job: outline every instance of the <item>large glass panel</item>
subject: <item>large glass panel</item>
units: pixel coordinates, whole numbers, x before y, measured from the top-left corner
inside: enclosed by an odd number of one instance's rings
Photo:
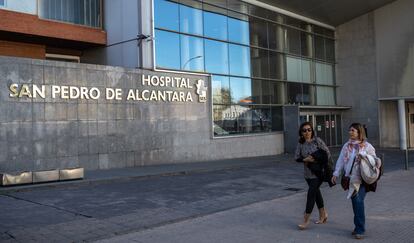
[[[227,7],[226,1],[224,0],[201,0],[205,3],[206,3],[214,5],[225,8]]]
[[[303,56],[312,57],[312,37],[311,35],[304,32],[301,32],[301,55]]]
[[[272,12],[264,8],[262,8],[258,6],[253,5],[249,5],[249,11],[250,15],[256,16],[267,19],[273,14]]]
[[[248,13],[248,4],[245,3],[239,0],[228,0],[227,3],[228,9],[229,9],[242,13]],[[221,0],[217,0],[219,1]]]
[[[307,105],[313,105],[315,104],[314,99],[315,101],[314,96],[315,92],[314,91],[314,86],[306,84],[302,84],[302,88],[303,96],[302,104]]]
[[[232,103],[235,104],[251,104],[252,102],[252,83],[251,79],[245,78],[237,78],[231,77],[230,80],[230,86]]]
[[[284,65],[285,67],[285,62],[283,54],[277,53],[278,52],[269,51],[269,72],[270,78],[282,80],[286,79],[285,78],[285,74],[284,76],[285,70]]]
[[[316,87],[317,99],[317,104],[320,105],[335,105],[335,99],[334,92],[334,88],[328,87],[318,86]]]
[[[262,80],[254,79],[252,81],[252,103],[257,104],[262,104],[262,89],[263,91],[262,82],[263,82]]]
[[[203,54],[204,56],[203,43],[203,39],[201,38],[194,37],[185,35],[181,35],[180,37],[181,43],[181,69],[183,70],[200,71],[204,71],[204,61]]]
[[[301,81],[301,63],[300,59],[287,56],[286,58],[287,74],[287,80],[290,81]]]
[[[325,60],[325,51],[324,42],[324,38],[323,38],[319,36],[314,36],[314,40],[315,54],[315,58],[323,60]]]
[[[101,15],[101,1],[99,0],[68,1],[42,0],[39,0],[39,16],[42,18],[50,19],[79,24],[94,27],[101,27],[100,19]],[[7,1],[10,2],[30,2],[28,1]],[[34,8],[36,12],[36,0],[35,3]]]
[[[272,125],[271,127],[271,131],[283,131],[284,127],[283,126],[283,108],[280,106],[272,106],[271,109],[271,115],[272,113],[271,120]]]
[[[319,84],[334,85],[333,76],[333,66],[329,64],[327,64],[316,62],[315,64],[316,82],[317,83]]]
[[[203,35],[203,17],[202,10],[193,7],[189,7],[184,5],[180,5],[180,31],[186,33],[198,35]],[[199,4],[200,6],[201,8],[201,4]]]
[[[20,12],[31,14],[37,14],[37,0],[29,0],[21,1],[23,0],[18,1],[14,0],[10,1],[11,0],[6,1],[2,0],[4,1],[0,1],[0,8],[4,8],[10,10]]]
[[[163,28],[176,31],[179,31],[179,5],[175,3],[169,1],[163,0],[156,0],[154,1],[154,5],[155,11],[154,9],[155,19],[155,27],[158,28]]]
[[[287,28],[286,31],[286,47],[288,52],[294,54],[300,55],[301,53],[301,48],[300,31],[295,29]]]
[[[213,100],[213,104],[230,104],[231,102],[230,92],[229,77],[227,76],[223,76],[213,75],[212,78],[212,86]]]
[[[311,76],[310,72],[311,66],[311,62],[308,60],[302,59],[301,62],[301,69],[302,77],[301,81],[303,82],[310,83],[311,81]]]
[[[230,41],[247,45],[249,45],[250,40],[249,31],[249,24],[246,20],[234,18],[228,18],[228,23],[229,41]],[[246,16],[240,16],[246,18],[248,17]]]
[[[228,44],[227,43],[205,39],[205,67],[206,71],[210,73],[221,74],[228,74],[229,72]]]
[[[275,50],[280,51],[284,51],[284,30],[282,26],[277,24],[269,23],[269,31],[268,29],[269,35],[269,48]]]
[[[262,95],[263,104],[283,104],[284,102],[284,88],[283,83],[279,82],[267,81],[263,81],[262,84],[262,89],[263,97]]]
[[[237,45],[229,44],[229,48],[230,68],[230,73],[231,75],[242,76],[250,77],[251,72],[250,71],[251,66],[250,65],[250,51],[249,47]]]
[[[251,57],[252,75],[253,77],[257,77],[268,78],[269,74],[269,72],[268,51],[266,50],[256,48],[252,48],[250,49]]]
[[[161,68],[176,69],[180,69],[180,49],[179,45],[180,45],[179,35],[177,34],[164,31],[156,30],[155,34],[156,36],[155,40],[156,56],[156,66]]]
[[[326,56],[326,60],[330,62],[334,62],[335,60],[335,50],[334,41],[329,39],[325,39],[325,48]]]
[[[268,46],[267,24],[267,22],[263,20],[256,18],[251,17],[249,22],[251,23],[249,24],[250,30],[250,44],[253,46],[257,46],[267,48]]]
[[[227,40],[227,17],[223,15],[216,13],[208,12],[204,11],[204,36],[223,40]]]
[[[297,83],[287,83],[287,94],[288,104],[300,104],[303,102],[302,89],[302,85]]]

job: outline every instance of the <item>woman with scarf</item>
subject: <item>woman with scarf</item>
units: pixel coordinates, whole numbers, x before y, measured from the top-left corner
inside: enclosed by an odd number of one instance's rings
[[[344,144],[341,151],[338,159],[336,163],[335,170],[332,177],[332,183],[335,183],[340,174],[344,171],[344,176],[350,177],[350,183],[347,195],[348,200],[351,197],[354,216],[354,223],[355,227],[351,234],[357,239],[362,239],[365,232],[365,222],[364,201],[366,192],[371,191],[370,185],[365,184],[361,177],[360,166],[359,167],[361,161],[358,155],[363,154],[373,155],[376,159],[375,149],[371,144],[367,142],[364,127],[359,123],[353,123],[349,128],[349,141]]]
[[[308,189],[306,207],[303,223],[298,225],[299,229],[305,229],[308,227],[312,211],[316,202],[317,206],[319,210],[319,220],[314,223],[318,224],[322,224],[327,222],[328,215],[324,207],[324,203],[322,195],[320,189],[323,179],[315,174],[309,167],[310,163],[320,163],[315,160],[315,153],[320,149],[324,150],[330,159],[330,153],[328,148],[324,142],[319,138],[315,136],[312,124],[308,122],[304,122],[300,127],[299,132],[299,141],[296,148],[295,157],[296,162],[304,162],[304,176],[307,183],[309,187]]]

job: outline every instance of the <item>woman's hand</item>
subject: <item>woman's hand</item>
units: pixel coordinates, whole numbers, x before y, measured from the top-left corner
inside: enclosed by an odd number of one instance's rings
[[[308,156],[302,160],[305,162],[313,162],[316,160],[310,155]]]
[[[332,184],[336,184],[336,181],[337,177],[336,176],[332,176],[331,180]]]

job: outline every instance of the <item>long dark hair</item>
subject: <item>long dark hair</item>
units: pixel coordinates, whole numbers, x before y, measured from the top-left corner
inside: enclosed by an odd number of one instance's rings
[[[299,130],[299,143],[303,144],[305,141],[305,139],[302,133],[302,130],[304,126],[310,126],[312,132],[311,134],[311,138],[314,138],[315,134],[312,123],[310,122],[305,122],[301,124]]]

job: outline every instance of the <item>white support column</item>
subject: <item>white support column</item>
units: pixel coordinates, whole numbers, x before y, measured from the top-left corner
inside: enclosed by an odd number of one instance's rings
[[[398,108],[399,126],[399,130],[400,148],[402,150],[407,150],[407,142],[406,123],[406,117],[405,100],[403,99],[399,99],[398,102]]]
[[[147,69],[154,69],[154,54],[153,45],[154,39],[153,26],[154,22],[153,9],[153,0],[142,0],[140,8],[141,12],[141,16],[140,20],[141,26],[141,34],[149,37],[142,40],[141,43],[141,49],[140,47],[141,53],[139,53],[141,59],[141,67]]]

